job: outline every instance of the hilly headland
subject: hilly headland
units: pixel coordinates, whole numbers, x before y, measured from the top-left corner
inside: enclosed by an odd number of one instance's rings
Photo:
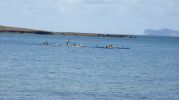
[[[115,34],[111,34],[95,33],[89,33],[73,32],[57,32],[42,30],[35,29],[23,28],[16,27],[4,26],[0,25],[0,33],[8,32],[9,34],[9,32],[12,33],[29,34],[40,34],[44,35],[42,34],[56,35],[60,35],[75,36],[89,36],[104,37],[117,37],[132,38],[136,38],[136,36],[132,35],[127,35]]]

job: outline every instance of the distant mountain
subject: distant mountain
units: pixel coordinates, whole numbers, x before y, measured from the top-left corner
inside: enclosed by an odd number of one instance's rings
[[[156,30],[150,29],[146,29],[144,32],[145,35],[149,35],[158,36],[179,36],[179,31],[172,30],[167,28],[163,28],[163,29]]]

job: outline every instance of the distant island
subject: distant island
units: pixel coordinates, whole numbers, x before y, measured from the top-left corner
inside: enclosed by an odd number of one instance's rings
[[[29,34],[43,34],[56,35],[60,35],[75,36],[90,36],[105,37],[117,37],[132,38],[136,38],[136,36],[132,35],[123,35],[119,34],[121,35],[117,34],[109,34],[93,33],[87,33],[71,32],[56,32],[41,30],[34,29],[22,28],[15,27],[3,26],[0,25],[0,33],[7,32],[14,33]]]
[[[179,36],[179,31],[172,30],[167,28],[163,28],[163,29],[156,30],[150,29],[145,30],[144,33],[146,35],[159,36]]]

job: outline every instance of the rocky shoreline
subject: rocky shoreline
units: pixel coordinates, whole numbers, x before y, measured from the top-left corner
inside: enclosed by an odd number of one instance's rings
[[[136,36],[132,35],[123,35],[113,34],[109,34],[93,33],[86,33],[70,32],[55,32],[49,31],[39,30],[24,28],[11,27],[5,26],[0,26],[0,33],[5,32],[15,33],[28,34],[28,33],[31,34],[40,34],[44,35],[42,34],[56,35],[60,35],[75,36],[88,36],[103,37],[117,37],[132,38],[136,38]]]

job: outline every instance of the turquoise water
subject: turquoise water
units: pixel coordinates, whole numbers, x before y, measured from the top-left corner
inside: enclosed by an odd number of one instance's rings
[[[86,37],[70,36],[46,35],[36,35],[8,34],[2,33],[0,36],[0,100],[179,100],[179,37],[150,37],[140,36],[136,38],[127,39],[123,38]],[[110,43],[119,46],[129,47],[129,50],[115,49],[110,49],[92,48],[97,45],[104,46]],[[84,48],[77,48],[64,46],[67,39],[70,39],[75,42],[88,45]],[[55,43],[62,44],[62,46],[51,46],[37,45],[47,40],[50,43]]]

